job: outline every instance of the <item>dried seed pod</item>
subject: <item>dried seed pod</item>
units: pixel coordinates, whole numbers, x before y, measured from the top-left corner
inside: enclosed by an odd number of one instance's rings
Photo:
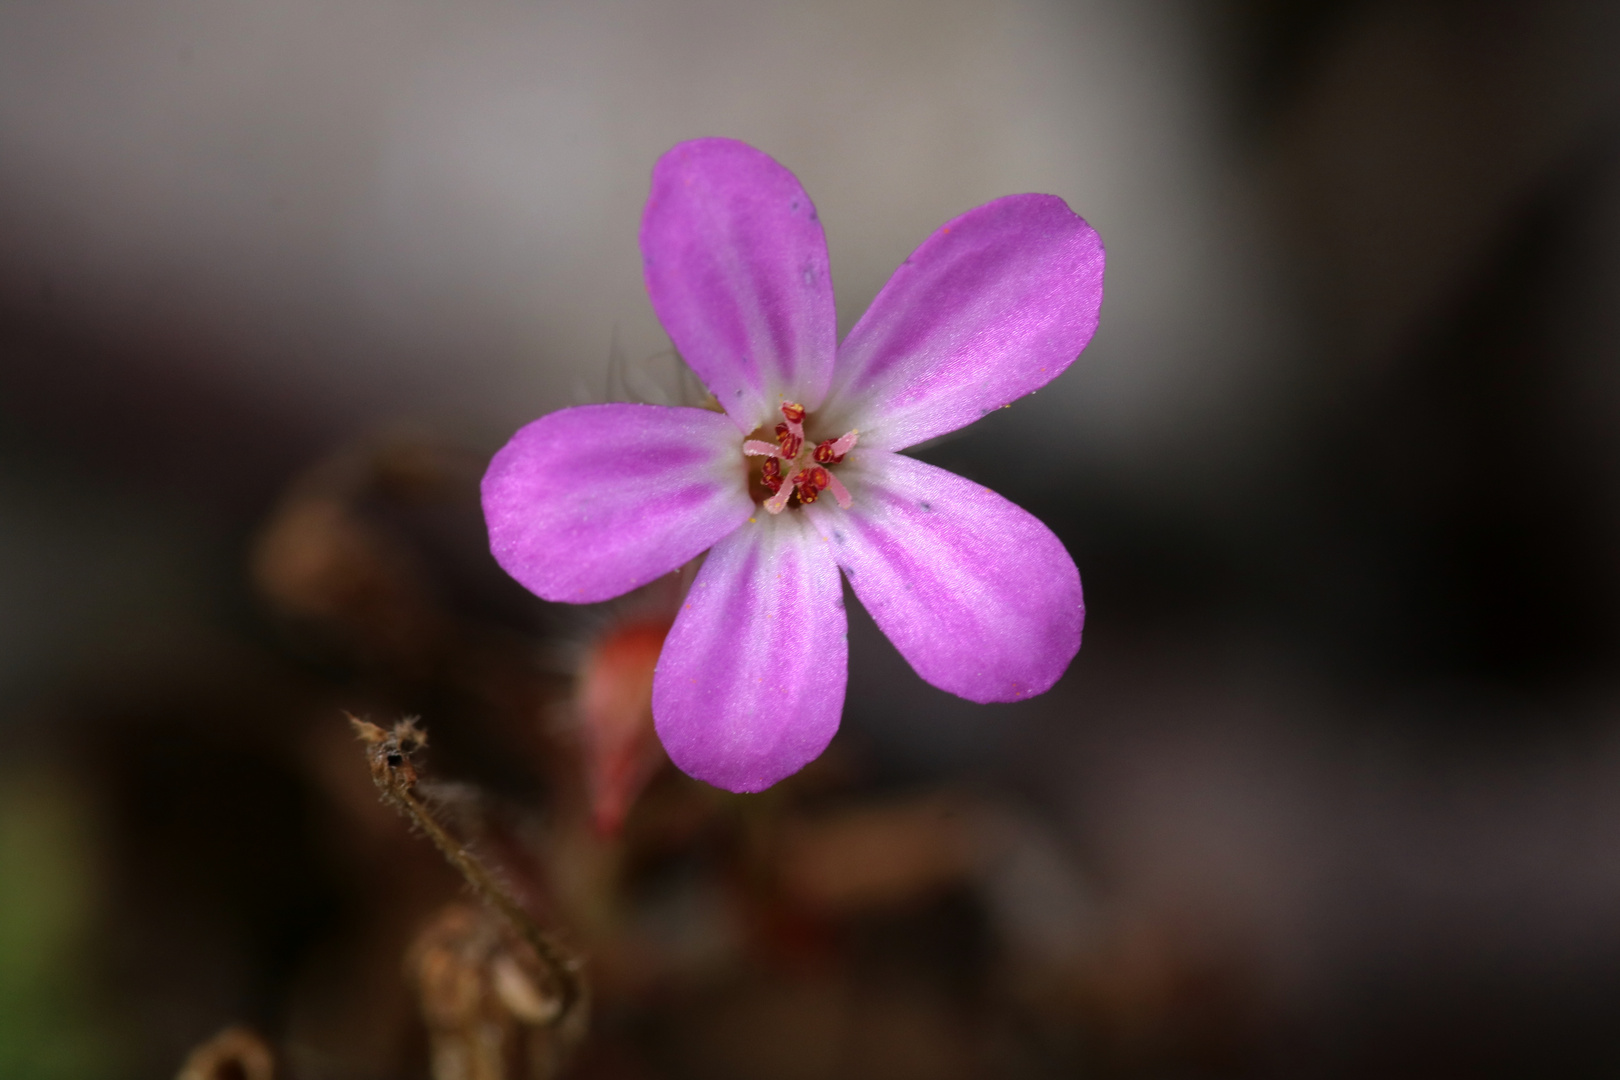
[[[529,948],[498,915],[483,908],[458,903],[445,907],[420,935],[407,956],[407,972],[415,986],[431,1046],[433,1080],[510,1080],[551,1075],[556,1063],[556,1034],[551,1026],[561,1014],[563,1001],[550,987],[544,968]]]
[[[222,1031],[193,1050],[177,1076],[177,1080],[275,1080],[274,1058],[268,1046],[255,1032],[243,1026],[233,1026]]]

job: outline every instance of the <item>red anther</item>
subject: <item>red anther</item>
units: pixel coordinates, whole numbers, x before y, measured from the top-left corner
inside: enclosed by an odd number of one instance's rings
[[[802,405],[791,402],[784,402],[780,409],[789,423],[802,424],[806,415],[806,411]]]
[[[779,423],[775,429],[782,455],[790,461],[797,457],[802,447],[803,439],[801,434],[795,431],[786,423]]]
[[[797,492],[800,504],[807,505],[815,502],[819,496],[819,490],[813,486],[808,484],[798,488]]]
[[[775,458],[767,458],[762,465],[762,482],[773,494],[779,491],[782,485],[782,480],[780,460]]]
[[[804,486],[812,488],[818,492],[827,488],[829,484],[829,472],[824,468],[818,466],[805,470],[803,474],[805,478]]]
[[[813,455],[815,461],[822,464],[837,464],[843,460],[844,455],[837,452],[834,440],[825,440],[816,446]]]

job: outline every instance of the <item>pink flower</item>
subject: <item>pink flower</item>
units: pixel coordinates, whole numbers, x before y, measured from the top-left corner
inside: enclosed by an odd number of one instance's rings
[[[648,292],[663,327],[725,411],[626,404],[566,408],[527,425],[494,457],[482,485],[493,555],[513,577],[545,600],[586,603],[617,597],[709,552],[664,644],[652,688],[656,730],[674,762],[690,775],[734,791],[761,791],[819,756],[838,728],[847,678],[847,629],[838,568],[877,623],[926,682],[976,702],[1021,700],[1049,689],[1079,650],[1084,610],[1079,574],[1061,542],[1040,521],[983,487],[898,452],[965,425],[1048,383],[1069,365],[1094,334],[1101,302],[1104,253],[1097,234],[1056,196],[1022,195],[997,199],[944,225],[905,261],[840,346],[824,236],[815,208],[794,176],[770,157],[738,141],[704,138],[673,147],[655,166],[640,236]]]

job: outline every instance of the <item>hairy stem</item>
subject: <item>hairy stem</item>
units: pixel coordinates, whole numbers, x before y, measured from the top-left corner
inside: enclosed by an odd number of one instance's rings
[[[350,723],[366,748],[373,779],[384,799],[423,830],[479,897],[500,912],[536,954],[547,973],[560,1006],[552,1027],[569,1042],[582,1035],[589,994],[581,960],[538,924],[472,851],[441,823],[416,792],[419,775],[412,754],[426,746],[426,735],[412,719],[402,720],[390,731],[349,715]]]

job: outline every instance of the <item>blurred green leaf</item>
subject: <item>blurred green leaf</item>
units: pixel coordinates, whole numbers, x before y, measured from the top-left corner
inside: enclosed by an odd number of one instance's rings
[[[0,1076],[22,1080],[69,1080],[110,1075],[110,1043],[95,1007],[87,953],[95,910],[94,853],[85,808],[72,789],[45,775],[0,776]]]

